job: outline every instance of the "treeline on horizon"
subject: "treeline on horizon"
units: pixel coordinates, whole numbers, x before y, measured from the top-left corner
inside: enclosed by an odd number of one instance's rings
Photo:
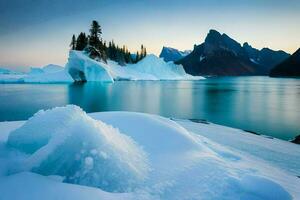
[[[89,31],[89,35],[83,32],[82,32],[76,37],[74,33],[70,44],[71,50],[85,51],[88,52],[90,57],[94,59],[102,59],[105,63],[109,59],[117,62],[121,65],[124,65],[128,63],[136,63],[141,60],[147,55],[147,51],[143,44],[141,46],[141,50],[136,52],[136,54],[132,54],[124,44],[121,48],[115,44],[113,40],[108,42],[108,44],[103,40],[101,36],[102,34],[102,30],[100,25],[97,21],[93,20]]]

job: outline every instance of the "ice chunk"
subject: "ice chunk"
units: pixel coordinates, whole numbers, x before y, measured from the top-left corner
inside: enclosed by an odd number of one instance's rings
[[[109,82],[113,82],[113,79],[110,73],[106,64],[102,62],[98,62],[90,58],[82,52],[71,50],[69,54],[69,58],[66,67],[74,80],[75,81],[96,81]]]
[[[66,182],[97,187],[107,191],[119,191],[124,192],[132,189],[137,185],[144,181],[149,170],[147,158],[143,150],[129,137],[119,132],[119,130],[100,121],[95,120],[90,117],[77,106],[67,106],[45,111],[41,111],[36,114],[21,127],[12,132],[9,136],[7,144],[9,146],[31,155],[21,164],[22,168],[15,168],[13,172],[24,171],[32,171],[44,175],[58,175],[66,178],[63,180]],[[94,152],[105,152],[104,157]]]

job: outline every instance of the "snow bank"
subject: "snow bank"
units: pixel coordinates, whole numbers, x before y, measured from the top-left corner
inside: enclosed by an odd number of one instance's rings
[[[70,106],[40,112],[22,125],[21,122],[0,123],[0,131],[5,135],[0,141],[0,163],[12,162],[8,166],[9,175],[0,176],[0,199],[41,199],[41,195],[58,199],[86,199],[89,193],[89,199],[153,199],[175,200],[204,199],[210,200],[217,199],[234,199],[279,200],[300,199],[300,182],[298,177],[300,162],[300,147],[294,144],[279,140],[266,138],[237,130],[216,125],[196,123],[186,120],[171,120],[158,116],[140,113],[120,112],[94,113],[87,115],[80,109],[74,106]],[[74,185],[59,182],[59,178],[37,175],[36,173],[44,175],[58,175],[63,176],[65,182],[76,183]],[[16,159],[14,151],[26,153],[23,159]],[[100,187],[100,189],[80,186],[78,184]],[[6,143],[7,134],[12,129]],[[122,194],[118,191],[129,191]],[[14,123],[17,129],[13,129]]]
[[[125,66],[119,66],[116,62],[112,61],[108,61],[108,63],[98,62],[90,58],[81,51],[70,51],[69,58],[67,65],[69,72],[75,81],[97,81],[112,82],[115,80],[196,80],[203,79],[203,77],[197,77],[186,74],[182,66],[170,62],[168,63],[164,62],[163,59],[159,58],[154,55],[148,55],[142,60],[136,64],[129,64]]]
[[[116,129],[100,121],[96,121],[87,115],[79,108],[75,106],[67,106],[67,107],[38,112],[21,127],[14,131],[10,134],[7,142],[8,146],[31,155],[21,163],[19,168],[12,169],[11,173],[22,171],[32,171],[44,175],[59,175],[63,177],[65,182],[73,183],[97,187],[107,191],[127,191],[132,189],[139,183],[143,181],[148,171],[147,160],[145,154],[141,148],[127,136],[122,134]]]

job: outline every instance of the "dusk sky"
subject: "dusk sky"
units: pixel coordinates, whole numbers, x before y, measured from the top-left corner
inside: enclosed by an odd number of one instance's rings
[[[291,53],[300,47],[300,0],[205,0],[176,0],[172,1],[160,0],[113,1],[91,0],[87,1],[79,0],[0,0],[0,66],[8,68],[25,70],[29,66],[41,66],[51,63],[64,65],[67,61],[70,40],[73,33],[76,34],[82,31],[88,32],[91,21],[95,19],[101,24],[103,31],[103,39],[108,40],[113,39],[119,45],[126,44],[131,51],[136,51],[143,43],[147,48],[148,52],[158,55],[163,46],[169,46],[183,50],[192,49],[194,44],[199,44],[203,42],[210,28],[227,34],[241,43],[246,41],[254,47],[259,48],[267,47],[277,50],[281,49]]]

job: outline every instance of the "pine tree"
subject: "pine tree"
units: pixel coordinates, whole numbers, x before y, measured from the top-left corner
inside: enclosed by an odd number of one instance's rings
[[[97,21],[93,20],[92,23],[90,30],[89,41],[89,45],[90,45],[96,48],[96,49],[100,50],[101,42],[102,41],[101,36],[102,32],[101,27]]]
[[[71,50],[75,50],[76,48],[76,38],[74,34],[73,33],[72,39],[70,44]]]
[[[142,43],[141,47],[140,60],[144,58],[144,56],[145,58],[147,54],[146,49]]]
[[[90,32],[87,37],[85,33],[81,32],[76,39],[75,35],[72,36],[72,40],[70,45],[71,49],[75,49],[81,51],[85,49],[89,54],[91,58],[96,59],[100,59],[104,61],[108,58],[117,62],[121,65],[125,65],[127,63],[135,63],[139,61],[146,56],[146,48],[141,44],[141,50],[136,52],[136,57],[132,57],[132,55],[125,45],[120,47],[114,43],[114,40],[108,42],[108,47],[106,41],[103,41],[101,37],[102,33],[102,29],[98,22],[94,20],[91,25]]]
[[[146,57],[147,55],[147,51],[145,46],[144,49],[144,53],[143,57]]]
[[[82,51],[87,45],[88,43],[88,39],[85,34],[85,33],[82,32],[78,35],[76,45],[76,50]]]
[[[135,62],[136,63],[140,60],[140,56],[138,51],[137,50]]]
[[[140,60],[143,58],[144,52],[144,48],[142,43],[141,47]]]

